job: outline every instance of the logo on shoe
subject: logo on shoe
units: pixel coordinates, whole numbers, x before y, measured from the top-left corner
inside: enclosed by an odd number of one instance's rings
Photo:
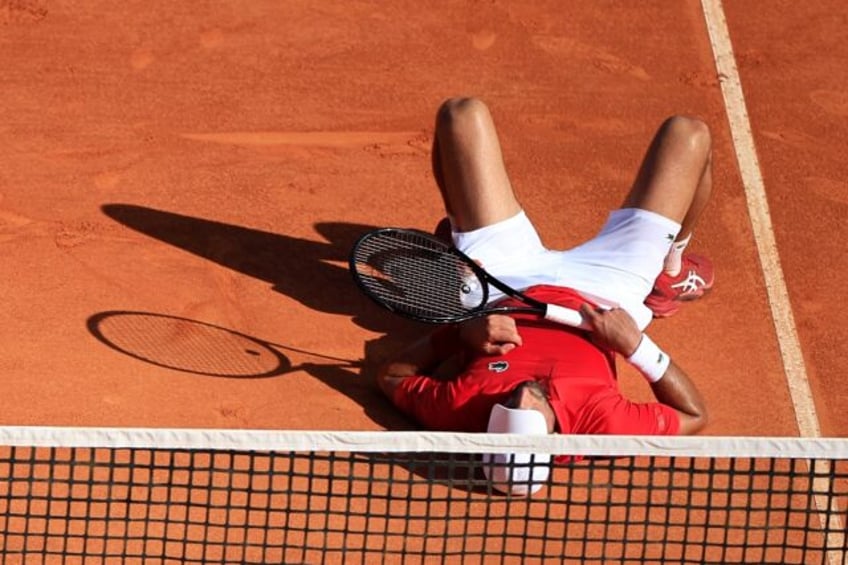
[[[706,285],[706,281],[693,270],[690,270],[686,278],[679,282],[671,285],[671,288],[678,289],[683,294],[698,292],[699,288]]]

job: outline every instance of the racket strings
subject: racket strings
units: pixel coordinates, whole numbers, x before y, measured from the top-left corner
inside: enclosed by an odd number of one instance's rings
[[[367,294],[387,308],[405,313],[417,318],[429,320],[450,319],[464,314],[481,306],[483,282],[477,276],[462,257],[452,252],[450,247],[424,234],[385,230],[365,236],[354,249],[353,260],[356,275]]]

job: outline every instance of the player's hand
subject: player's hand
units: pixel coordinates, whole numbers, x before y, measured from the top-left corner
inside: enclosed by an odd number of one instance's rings
[[[580,308],[581,313],[590,326],[593,341],[600,346],[613,350],[626,357],[630,356],[638,346],[642,337],[642,333],[633,318],[624,310],[620,308],[615,308],[607,310],[597,309],[585,303]]]
[[[521,345],[522,341],[514,319],[505,315],[493,314],[485,317],[472,319],[462,323],[460,327],[460,336],[467,347],[476,352],[480,352],[489,355],[502,355]]]

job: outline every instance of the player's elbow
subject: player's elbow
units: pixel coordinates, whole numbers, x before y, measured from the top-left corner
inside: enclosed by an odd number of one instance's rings
[[[688,412],[679,414],[680,418],[678,433],[680,435],[693,435],[703,430],[709,424],[709,415],[705,405],[699,404],[695,409]]]
[[[375,381],[378,388],[390,399],[393,397],[394,390],[396,387],[397,376],[392,375],[391,368],[391,363],[386,362],[379,366],[376,372]]]

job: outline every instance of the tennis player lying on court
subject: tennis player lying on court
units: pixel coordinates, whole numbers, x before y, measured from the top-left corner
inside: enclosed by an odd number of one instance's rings
[[[693,118],[673,117],[664,122],[651,143],[633,186],[620,209],[613,211],[597,237],[565,252],[546,249],[515,195],[507,175],[493,121],[485,103],[471,97],[447,100],[438,111],[433,152],[433,170],[444,200],[453,244],[495,277],[539,300],[579,310],[591,330],[574,329],[527,314],[492,315],[440,328],[394,355],[378,369],[378,385],[400,410],[431,430],[582,434],[695,434],[707,424],[707,413],[700,393],[685,372],[643,332],[653,317],[666,317],[676,312],[682,302],[700,297],[713,283],[713,268],[706,259],[683,253],[711,191],[711,140],[707,125]],[[615,360],[619,354],[643,373],[657,401],[639,404],[625,398],[618,387]],[[495,291],[491,300],[512,301]]]

